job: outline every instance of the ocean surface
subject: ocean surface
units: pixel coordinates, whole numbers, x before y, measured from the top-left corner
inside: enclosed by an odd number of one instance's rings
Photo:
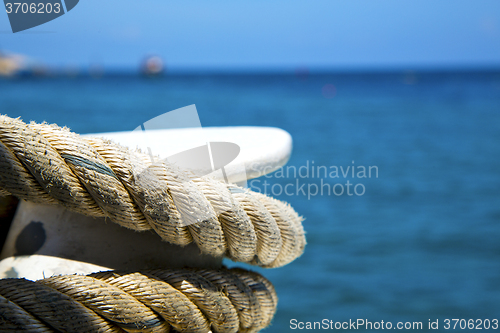
[[[394,330],[398,322],[423,322],[423,331],[427,331],[429,321],[439,320],[439,331],[445,331],[445,319],[479,319],[500,320],[500,72],[427,72],[288,74],[242,74],[168,75],[163,78],[149,79],[133,75],[110,75],[95,79],[90,77],[52,78],[23,78],[0,81],[0,112],[27,121],[48,122],[66,126],[79,133],[104,132],[131,130],[154,116],[195,103],[203,126],[275,126],[286,130],[293,136],[294,146],[288,169],[248,185],[289,202],[303,216],[308,244],[302,257],[281,269],[256,269],[275,284],[279,299],[278,311],[272,325],[266,332],[290,332],[295,324],[326,320],[340,323],[362,319],[374,322],[391,322]],[[228,266],[242,266],[228,261]]]

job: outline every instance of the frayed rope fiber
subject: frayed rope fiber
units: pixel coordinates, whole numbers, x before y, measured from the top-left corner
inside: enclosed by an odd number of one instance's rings
[[[87,276],[79,275],[69,275],[55,276],[34,282],[26,279],[0,279],[0,332],[76,332],[83,333],[134,332],[181,332],[200,333],[215,332],[220,333],[257,332],[270,324],[276,310],[277,298],[274,288],[270,282],[257,273],[237,268],[213,271],[205,269],[167,269],[136,272],[125,272],[111,271],[94,273]]]
[[[72,211],[96,217],[105,217],[122,226],[139,231],[152,229],[165,241],[182,246],[195,242],[203,253],[218,256],[225,255],[233,260],[266,267],[280,267],[292,261],[303,253],[306,242],[301,218],[290,205],[262,194],[223,183],[207,177],[198,178],[167,163],[152,163],[149,156],[138,151],[133,151],[107,140],[83,137],[55,125],[27,123],[0,114],[0,195],[9,193],[21,199],[44,204],[59,204]]]

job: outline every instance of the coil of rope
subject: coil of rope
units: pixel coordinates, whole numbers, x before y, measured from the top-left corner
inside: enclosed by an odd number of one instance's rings
[[[195,242],[202,253],[217,257],[226,256],[233,260],[266,267],[278,267],[288,264],[303,253],[306,242],[301,218],[290,205],[264,195],[206,177],[197,177],[168,163],[151,161],[149,156],[139,151],[134,151],[104,139],[83,137],[55,125],[29,123],[0,114],[0,195],[10,195],[35,203],[60,205],[71,211],[94,217],[104,217],[124,227],[137,231],[153,230],[165,241],[182,246]],[[239,268],[214,270],[197,268],[183,269],[164,269],[129,271],[107,271],[84,275],[67,275],[53,276],[36,281],[21,279],[0,279],[0,332],[257,332],[269,325],[276,311],[277,296],[272,284],[259,274]]]
[[[55,125],[27,123],[0,114],[0,194],[11,194],[21,199],[46,204],[59,204],[72,211],[95,217],[106,217],[124,227],[139,231],[153,229],[164,241],[183,246],[195,241],[201,252],[215,256],[227,255],[231,260],[267,267],[279,267],[287,264],[302,254],[306,243],[301,217],[288,204],[261,194],[223,183],[207,177],[196,177],[167,163],[152,163],[149,156],[138,151],[133,151],[105,139],[83,137]]]
[[[177,332],[192,332],[196,333],[217,332],[257,332],[269,324],[276,310],[277,298],[274,288],[270,282],[257,273],[240,269],[224,269],[216,271],[204,269],[165,269],[140,272],[120,272],[112,271],[95,273],[87,276],[79,275],[55,276],[34,282],[23,279],[0,279],[0,332]]]

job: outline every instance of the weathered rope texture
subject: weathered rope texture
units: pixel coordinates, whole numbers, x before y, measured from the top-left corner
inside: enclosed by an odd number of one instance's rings
[[[67,129],[45,124],[26,124],[19,120],[0,115],[0,194],[9,193],[22,199],[45,204],[59,204],[75,212],[97,217],[106,217],[122,226],[139,231],[153,229],[164,240],[177,245],[186,245],[194,241],[202,252],[216,256],[226,255],[233,260],[268,267],[278,267],[287,264],[302,254],[306,243],[301,217],[288,204],[266,196],[209,178],[198,178],[167,163],[151,163],[149,156],[102,139],[81,137]]]
[[[112,271],[95,273],[88,276],[76,275],[55,276],[34,282],[23,279],[0,279],[0,332],[167,332],[171,331],[196,333],[219,332],[257,332],[270,324],[276,310],[277,296],[271,283],[259,274],[241,269],[224,269],[216,271],[201,269],[168,269],[138,272],[120,272]]]

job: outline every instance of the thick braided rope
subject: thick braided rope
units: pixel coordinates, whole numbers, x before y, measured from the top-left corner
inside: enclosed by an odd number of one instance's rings
[[[201,269],[168,269],[140,272],[118,272],[112,271],[95,273],[88,276],[76,275],[55,276],[34,282],[23,279],[0,279],[0,332],[55,332],[168,332],[173,329],[178,332],[206,333],[210,331],[223,333],[246,332],[257,332],[269,325],[276,310],[277,296],[271,283],[259,274],[241,269],[224,269],[216,271]]]
[[[75,212],[97,217],[106,217],[122,226],[139,231],[153,229],[164,240],[177,245],[186,245],[194,241],[202,252],[216,256],[226,255],[234,260],[267,267],[278,267],[287,264],[302,254],[306,242],[300,216],[287,204],[267,196],[208,178],[197,178],[167,163],[151,163],[149,156],[102,139],[94,138],[84,138],[63,128],[52,125],[31,123],[27,124],[17,119],[0,116],[0,194],[9,193],[25,200],[47,204],[59,204]]]

